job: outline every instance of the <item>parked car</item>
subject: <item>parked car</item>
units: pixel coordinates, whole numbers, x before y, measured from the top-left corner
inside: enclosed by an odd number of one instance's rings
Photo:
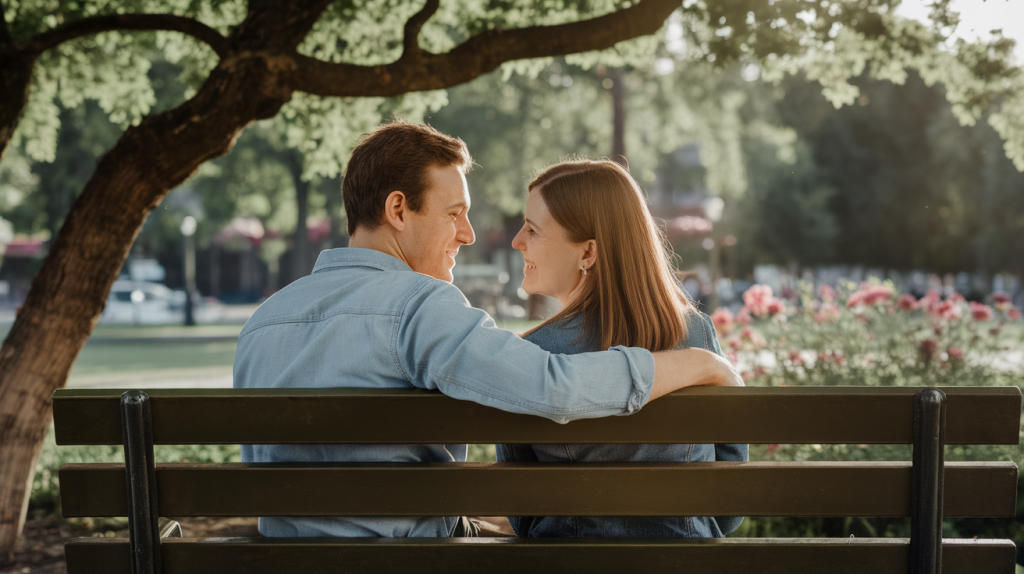
[[[125,280],[115,281],[108,295],[106,306],[100,320],[101,324],[181,324],[184,320],[186,295],[184,290],[173,290],[161,284],[153,282]],[[194,314],[197,322],[209,322],[217,320],[221,313],[218,305],[212,304],[197,294],[194,298]]]

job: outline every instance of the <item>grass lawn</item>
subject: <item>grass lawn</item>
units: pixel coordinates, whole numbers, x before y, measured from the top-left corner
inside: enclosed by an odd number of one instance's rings
[[[143,326],[101,325],[95,329],[90,341],[81,352],[72,369],[70,380],[71,385],[103,386],[103,377],[109,375],[118,380],[135,372],[149,379],[163,375],[177,379],[229,374],[234,360],[237,336],[242,325],[206,325],[187,327],[177,325]],[[520,334],[538,323],[530,321],[501,321],[497,325]],[[227,340],[209,340],[223,337]]]

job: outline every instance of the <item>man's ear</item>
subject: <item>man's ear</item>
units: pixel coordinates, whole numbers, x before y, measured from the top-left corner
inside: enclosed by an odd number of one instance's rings
[[[398,231],[404,231],[409,210],[405,195],[400,191],[392,191],[385,200],[384,213],[384,221]]]
[[[584,242],[583,261],[586,268],[589,269],[596,263],[597,253],[598,246],[597,248],[596,240],[591,239]]]

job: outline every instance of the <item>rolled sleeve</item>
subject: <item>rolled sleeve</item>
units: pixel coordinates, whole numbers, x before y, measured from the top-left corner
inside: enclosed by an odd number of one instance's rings
[[[498,328],[485,312],[471,307],[460,291],[450,284],[426,279],[423,287],[415,291],[403,306],[393,340],[393,354],[398,370],[417,387],[438,390],[454,398],[468,400],[507,411],[542,416],[561,423],[578,419],[631,414],[638,411],[650,398],[654,377],[654,360],[649,350],[619,346],[603,352],[568,355],[552,354],[506,330]]]

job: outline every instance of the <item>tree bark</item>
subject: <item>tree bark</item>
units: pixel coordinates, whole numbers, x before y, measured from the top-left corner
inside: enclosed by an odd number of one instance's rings
[[[613,160],[628,168],[628,162],[626,158],[625,137],[625,109],[624,100],[625,96],[624,75],[622,68],[613,68],[609,77],[613,83],[610,91],[612,99],[613,115],[613,136],[611,154]]]
[[[308,229],[307,225],[308,217],[308,199],[310,183],[302,179],[303,161],[299,153],[293,149],[288,151],[288,163],[296,193],[297,215],[295,234],[292,253],[292,266],[291,273],[293,281],[298,279],[310,273],[311,269],[308,268]]]
[[[16,128],[23,114],[28,98],[36,56],[26,52],[16,52],[7,57],[0,59],[0,161],[8,148]]]

